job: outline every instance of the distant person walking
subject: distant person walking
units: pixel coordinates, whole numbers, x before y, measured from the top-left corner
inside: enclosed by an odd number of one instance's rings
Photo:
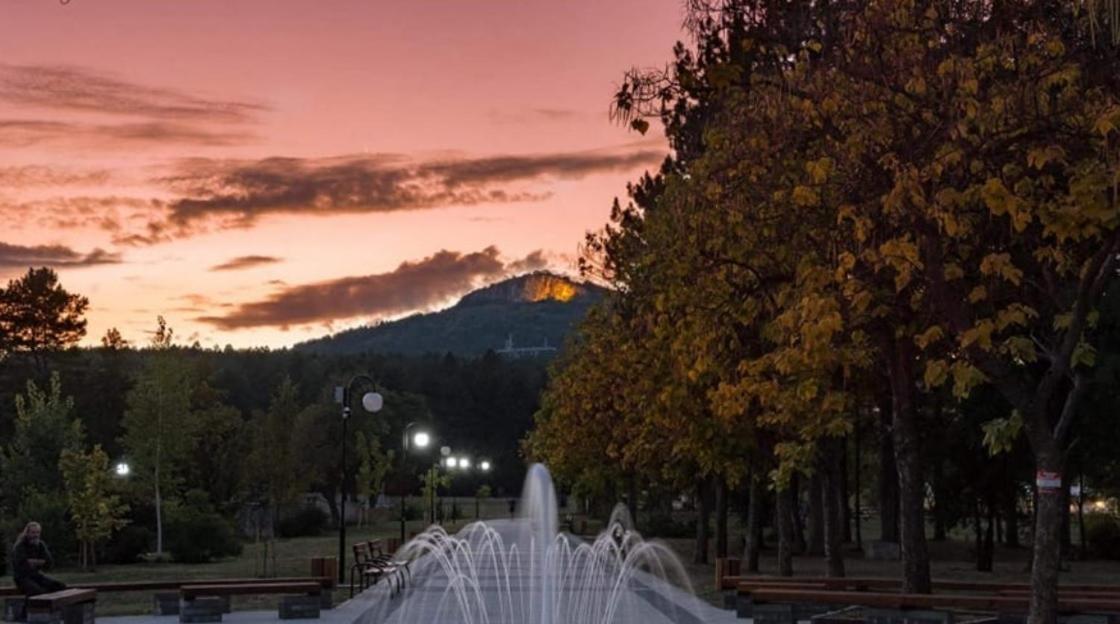
[[[22,593],[27,597],[58,591],[66,588],[65,584],[43,574],[42,570],[50,570],[53,566],[53,558],[46,544],[41,538],[42,528],[38,522],[29,522],[20,534],[12,548],[13,580]]]

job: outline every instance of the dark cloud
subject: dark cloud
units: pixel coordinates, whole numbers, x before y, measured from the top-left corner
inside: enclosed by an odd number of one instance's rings
[[[99,249],[84,254],[62,245],[23,246],[0,242],[0,270],[9,269],[20,269],[32,266],[68,267],[72,268],[108,264],[121,263],[120,255]]]
[[[0,64],[0,101],[21,106],[103,114],[124,115],[165,119],[245,123],[267,109],[259,103],[242,101],[205,99],[179,90],[137,84],[86,68],[61,65],[14,65]]]
[[[196,319],[225,330],[267,326],[288,328],[293,325],[330,322],[361,317],[384,317],[425,309],[466,292],[480,284],[504,277],[515,272],[514,268],[540,262],[541,255],[538,251],[523,259],[508,263],[500,259],[498,249],[492,246],[481,251],[467,254],[444,250],[418,261],[401,263],[395,270],[387,273],[345,278],[284,288],[264,300],[241,304],[222,316],[206,316]]]
[[[222,271],[246,269],[262,265],[282,262],[280,258],[270,256],[254,255],[247,255],[234,258],[218,265],[211,267],[210,271]]]
[[[61,145],[101,149],[127,149],[141,144],[150,145],[179,144],[209,146],[226,146],[246,143],[256,138],[253,134],[235,129],[223,128],[204,128],[198,125],[161,121],[153,121],[113,124],[98,124],[82,122],[40,120],[2,119],[0,123],[0,145],[11,147],[26,147],[36,145]]]
[[[665,156],[662,150],[646,149],[626,152],[600,151],[536,155],[515,155],[474,159],[464,158],[410,162],[396,156],[364,156],[324,159],[273,158],[257,161],[219,161],[196,159],[182,162],[176,173],[160,180],[184,197],[170,202],[167,226],[189,231],[198,222],[215,220],[225,227],[245,227],[267,213],[328,214],[425,209],[439,206],[532,201],[547,198],[549,193],[523,187],[525,183],[547,179],[577,179],[592,174],[631,169],[656,164]]]
[[[53,197],[20,202],[0,200],[0,217],[14,224],[35,223],[43,227],[58,229],[68,229],[94,227],[114,234],[114,238],[124,238],[131,234],[121,232],[134,227],[134,223],[144,228],[154,215],[160,212],[163,205],[162,201],[124,196],[111,195],[107,196],[73,196]]]
[[[549,264],[546,258],[543,250],[536,250],[527,255],[526,257],[512,262],[507,266],[511,273],[523,273],[535,271],[545,268]]]

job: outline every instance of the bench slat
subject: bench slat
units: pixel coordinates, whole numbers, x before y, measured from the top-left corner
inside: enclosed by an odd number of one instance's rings
[[[314,582],[277,583],[232,584],[201,584],[183,585],[180,589],[180,594],[186,599],[202,596],[229,595],[243,595],[281,593],[304,593],[318,596],[322,590],[322,584]]]
[[[28,598],[27,603],[27,608],[32,611],[51,610],[59,607],[88,602],[96,600],[96,590],[83,588],[70,588],[51,593],[35,595]]]

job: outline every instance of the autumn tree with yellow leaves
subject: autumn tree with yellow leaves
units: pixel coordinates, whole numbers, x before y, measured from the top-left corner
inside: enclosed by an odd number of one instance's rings
[[[849,430],[867,378],[888,378],[901,500],[905,590],[930,590],[923,515],[925,486],[916,413],[944,385],[960,400],[984,383],[997,388],[1014,410],[984,427],[993,453],[1022,431],[1035,457],[1040,492],[1034,530],[1031,623],[1055,622],[1062,497],[1056,495],[1071,434],[1094,361],[1096,305],[1115,277],[1120,245],[1117,180],[1120,140],[1119,63],[1114,49],[1098,41],[1103,18],[1097,3],[995,1],[883,0],[853,3],[693,2],[688,8],[697,50],[677,49],[677,62],[664,72],[631,72],[616,98],[616,111],[638,131],[648,130],[647,116],[659,117],[675,151],[654,194],[616,218],[591,248],[619,283],[615,302],[659,349],[661,378],[679,387],[646,390],[637,366],[612,368],[614,394],[639,393],[616,407],[632,441],[669,412],[685,416],[738,443],[709,446],[703,434],[664,442],[675,458],[744,475],[763,447],[773,450],[771,480],[780,491],[791,473],[818,470],[833,440]],[[567,368],[560,367],[551,392],[562,397]],[[607,362],[623,362],[622,349],[604,351]],[[635,405],[672,407],[634,415]],[[687,420],[658,422],[688,432]],[[609,326],[600,326],[599,340],[613,340]]]

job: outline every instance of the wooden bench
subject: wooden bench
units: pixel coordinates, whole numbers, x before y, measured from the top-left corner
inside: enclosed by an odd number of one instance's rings
[[[760,583],[804,585],[805,584],[817,584],[829,590],[842,590],[849,589],[860,591],[879,589],[886,590],[901,589],[902,581],[897,578],[863,577],[782,577],[781,576],[725,576],[721,578],[719,588],[723,590],[737,590],[740,583]],[[936,579],[930,583],[933,590],[979,592],[1021,591],[1031,592],[1030,583],[977,581],[942,579]],[[1120,585],[1096,584],[1060,584],[1059,592],[1070,591],[1112,593],[1120,594]]]
[[[32,596],[27,598],[27,615],[29,624],[92,624],[95,619],[96,590],[83,588],[71,588],[55,592]]]
[[[997,613],[1002,621],[1012,621],[1029,611],[1030,596],[1019,596],[956,594],[908,594],[888,592],[859,592],[806,589],[785,589],[761,588],[749,592],[753,607],[752,616],[756,624],[794,624],[805,616],[805,610],[814,610],[820,614],[840,608],[855,606],[887,611],[887,613],[871,614],[868,619],[879,621],[952,622],[949,611],[964,610]],[[1114,622],[1120,613],[1120,597],[1106,599],[1069,597],[1059,595],[1058,611],[1065,614],[1101,614],[1101,622]]]
[[[134,592],[147,591],[153,592],[153,615],[179,615],[180,603],[179,589],[184,585],[235,585],[280,583],[313,582],[319,583],[321,587],[320,602],[320,609],[331,609],[333,605],[333,591],[335,587],[335,579],[331,576],[310,576],[308,577],[283,577],[266,579],[248,578],[231,578],[197,579],[189,581],[175,580],[141,581],[82,583],[82,588],[96,590],[100,593]],[[9,597],[22,605],[23,595],[17,586],[0,587],[0,597]],[[9,618],[4,618],[9,621],[14,621]]]
[[[222,598],[238,595],[291,594],[282,598],[279,607],[279,619],[310,618],[318,618],[320,614],[320,604],[323,585],[318,581],[293,581],[279,582],[271,580],[267,582],[260,582],[233,584],[202,584],[182,585],[179,590],[180,600],[180,622],[221,622],[224,606]]]

